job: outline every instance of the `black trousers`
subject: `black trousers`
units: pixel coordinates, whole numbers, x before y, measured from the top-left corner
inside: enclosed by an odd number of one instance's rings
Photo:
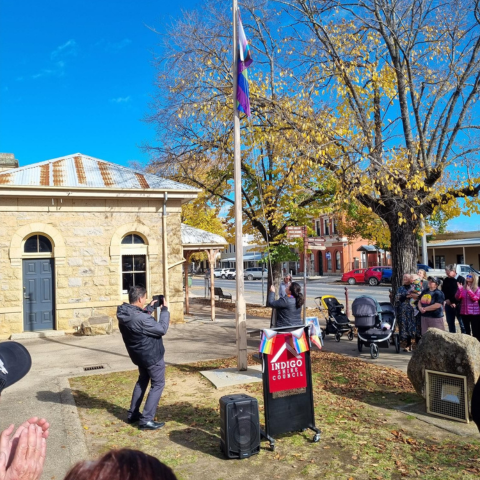
[[[474,337],[480,342],[480,315],[462,315],[463,323],[465,327],[465,333],[470,335],[470,331]]]
[[[141,425],[153,420],[155,416],[157,407],[161,397],[165,384],[165,363],[163,357],[159,362],[151,366],[147,367],[138,366],[139,372],[139,376],[133,391],[130,408],[128,411],[128,419],[139,419],[140,426]],[[139,409],[142,402],[149,383],[152,383],[142,414],[140,415]]]

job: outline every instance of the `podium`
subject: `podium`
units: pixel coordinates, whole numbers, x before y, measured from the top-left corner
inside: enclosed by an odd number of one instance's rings
[[[267,355],[262,353],[264,406],[265,418],[265,430],[261,435],[270,442],[271,451],[275,449],[275,441],[273,437],[283,433],[304,431],[308,428],[314,432],[313,442],[319,442],[321,431],[315,426],[315,420],[311,368],[309,326],[304,326],[304,332],[309,344],[309,350],[298,354],[289,341],[292,336],[290,332],[297,330],[302,326],[295,326],[269,329],[277,332],[272,353]]]

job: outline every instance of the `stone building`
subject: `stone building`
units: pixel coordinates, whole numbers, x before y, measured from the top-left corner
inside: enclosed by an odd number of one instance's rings
[[[132,284],[145,284],[149,296],[163,293],[167,284],[170,309],[173,323],[183,321],[183,311],[181,219],[181,204],[197,196],[198,190],[151,174],[142,173],[111,163],[80,154],[75,154],[18,168],[13,155],[0,157],[0,338],[8,338],[12,333],[50,329],[72,331],[88,318],[103,315],[114,317],[117,305],[126,300],[128,286]]]

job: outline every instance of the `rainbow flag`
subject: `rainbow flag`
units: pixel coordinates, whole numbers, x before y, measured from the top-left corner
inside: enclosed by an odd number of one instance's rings
[[[262,339],[260,344],[259,351],[261,353],[267,354],[271,354],[273,349],[273,347],[277,333],[277,332],[274,331],[269,329],[264,329],[263,332]]]
[[[310,335],[310,341],[313,345],[317,346],[317,348],[321,350],[322,348],[322,344],[320,339],[318,335],[314,334],[312,335]]]
[[[245,113],[247,117],[251,117],[249,94],[248,74],[247,69],[251,64],[253,60],[252,59],[250,48],[247,41],[240,16],[240,12],[238,9],[238,23],[237,21],[239,54],[237,64],[237,73],[238,77],[237,90],[237,109],[241,112]]]
[[[296,330],[291,332],[292,336],[291,338],[292,340],[293,346],[298,354],[309,350],[309,348],[307,340],[305,334],[303,326],[302,328]]]

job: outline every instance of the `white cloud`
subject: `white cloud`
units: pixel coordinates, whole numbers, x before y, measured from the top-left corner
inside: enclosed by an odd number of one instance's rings
[[[51,68],[46,68],[37,73],[32,75],[32,79],[36,79],[44,77],[54,76],[61,77],[65,75],[65,62],[61,61],[57,61]]]
[[[78,51],[78,47],[76,42],[74,39],[70,39],[65,43],[59,46],[52,51],[50,55],[51,60],[55,60],[59,58],[70,56],[75,56]]]
[[[127,97],[119,97],[110,99],[110,102],[118,104],[123,104],[127,103],[131,101],[131,97],[129,96],[125,96]]]
[[[106,50],[120,50],[126,47],[132,43],[131,39],[125,38],[119,42],[113,43],[108,43],[106,47]]]

